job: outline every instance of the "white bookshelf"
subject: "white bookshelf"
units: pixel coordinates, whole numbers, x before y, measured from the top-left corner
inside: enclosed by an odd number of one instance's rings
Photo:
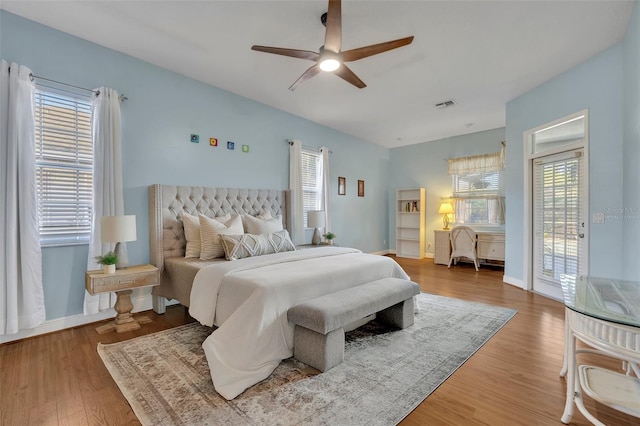
[[[425,188],[416,188],[414,189],[397,189],[396,194],[396,256],[400,257],[420,259],[424,258],[425,252]]]

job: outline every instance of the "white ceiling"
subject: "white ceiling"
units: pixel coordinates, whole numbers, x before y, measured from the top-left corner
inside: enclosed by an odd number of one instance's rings
[[[343,50],[414,35],[414,42],[408,46],[350,63],[349,67],[369,86],[360,90],[334,75],[321,73],[292,92],[287,89],[313,62],[252,51],[253,44],[317,51],[324,41],[324,28],[319,20],[327,5],[327,1],[188,1],[184,0],[144,1],[16,1],[0,0],[0,7],[10,12],[130,55],[159,66],[383,146],[396,147],[505,126],[505,103],[620,41],[624,35],[633,5],[633,1],[463,1],[343,0]],[[456,101],[454,108],[436,109],[434,104],[451,99]]]

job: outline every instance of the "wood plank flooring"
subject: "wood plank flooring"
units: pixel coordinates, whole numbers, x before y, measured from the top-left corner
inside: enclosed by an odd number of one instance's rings
[[[514,318],[402,422],[402,426],[429,425],[559,425],[565,398],[565,380],[557,376],[562,364],[564,311],[562,304],[502,283],[503,270],[483,267],[477,274],[472,266],[460,265],[449,269],[430,260],[396,259],[425,292],[517,309],[518,313]],[[138,421],[96,352],[98,342],[111,343],[177,326],[193,321],[181,306],[173,306],[163,315],[145,312],[153,321],[136,331],[118,334],[97,335],[94,324],[0,345],[0,426],[42,425],[139,425]],[[588,400],[587,406],[606,424],[620,426],[639,425],[640,421]],[[601,357],[584,356],[588,362],[618,369],[619,363]],[[584,426],[591,424],[576,410],[571,424]]]

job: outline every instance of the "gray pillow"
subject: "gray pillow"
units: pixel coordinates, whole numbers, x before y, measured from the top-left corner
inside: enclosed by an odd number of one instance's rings
[[[291,240],[287,230],[283,230],[278,232],[263,234],[222,235],[220,235],[220,241],[224,251],[227,260],[235,260],[255,256],[296,250],[295,246]]]

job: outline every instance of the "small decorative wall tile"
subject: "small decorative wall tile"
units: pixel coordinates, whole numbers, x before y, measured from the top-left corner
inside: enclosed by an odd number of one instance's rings
[[[190,139],[191,142],[194,143],[199,143],[199,135],[195,134],[191,134]]]
[[[217,147],[218,145],[218,139],[216,138],[210,138],[210,146],[212,146]]]
[[[247,153],[249,152],[249,145],[242,145],[242,152]]]
[[[235,143],[231,141],[228,141],[227,144],[227,148],[230,150],[234,150],[235,148]]]

